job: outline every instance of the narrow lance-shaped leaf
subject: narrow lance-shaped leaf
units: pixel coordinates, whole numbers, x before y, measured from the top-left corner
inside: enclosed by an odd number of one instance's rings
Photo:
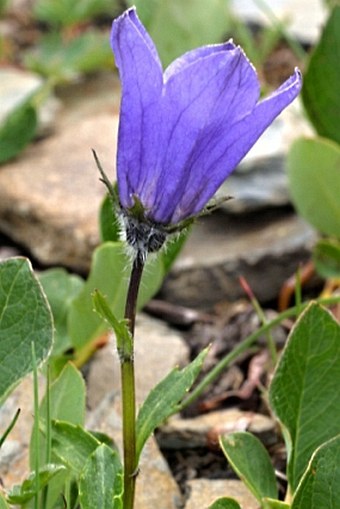
[[[208,350],[206,348],[198,355],[196,359],[180,371],[177,367],[172,371],[160,382],[152,389],[141,408],[138,415],[136,427],[137,438],[136,442],[137,458],[139,458],[145,443],[156,427],[161,424],[164,420],[177,411],[177,406],[194,382],[198,375],[201,369]]]
[[[93,294],[93,301],[94,307],[97,312],[112,328],[116,336],[117,342],[118,352],[120,349],[122,344],[129,344],[132,350],[132,339],[128,324],[125,319],[119,320],[116,317],[111,311],[108,303],[104,296],[97,290]]]

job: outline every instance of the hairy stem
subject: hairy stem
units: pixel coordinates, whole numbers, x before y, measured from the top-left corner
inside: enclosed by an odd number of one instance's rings
[[[135,484],[138,467],[136,459],[136,414],[135,391],[134,358],[134,335],[136,311],[137,300],[139,288],[144,266],[144,261],[138,252],[133,263],[128,291],[125,310],[125,317],[128,321],[131,336],[128,341],[124,342],[120,351],[122,396],[123,426],[124,473],[124,509],[133,509],[134,502]]]

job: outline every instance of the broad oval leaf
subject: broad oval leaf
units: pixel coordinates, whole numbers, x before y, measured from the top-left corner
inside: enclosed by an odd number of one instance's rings
[[[218,499],[210,506],[209,505],[209,509],[241,509],[241,508],[237,501],[233,499],[227,497],[223,497]]]
[[[338,509],[340,498],[340,436],[336,436],[318,448],[313,455],[311,460],[294,497],[291,509]]]
[[[222,436],[220,439],[220,444],[223,451],[232,467],[256,498],[260,501],[265,497],[276,498],[278,497],[277,485],[274,470],[268,452],[260,441],[253,434],[246,432],[237,432]]]
[[[296,141],[291,148],[287,161],[288,167],[289,183],[292,199],[299,213],[310,223],[322,233],[340,238],[340,147],[335,143],[322,138],[312,139],[302,139]]]
[[[31,265],[27,259],[18,257],[6,260],[0,263],[0,399],[6,396],[16,383],[32,370],[32,353],[31,346],[34,341],[36,360],[39,365],[48,355],[52,345],[53,333],[52,315],[46,298],[38,281],[33,273]]]
[[[93,452],[87,460],[81,474],[79,484],[79,498],[82,509],[92,509],[96,508],[105,509],[122,509],[123,473],[122,466],[117,451],[114,451],[104,443]]]
[[[338,394],[340,383],[340,326],[334,319],[331,314],[316,303],[311,303],[300,317],[291,332],[273,378],[269,392],[271,407],[288,433],[286,437],[288,448],[288,478],[292,492],[294,492],[306,468],[315,449],[323,443],[340,433],[340,401]]]
[[[326,25],[323,29],[321,39],[315,48],[304,76],[304,83],[302,91],[302,96],[304,105],[311,120],[318,133],[339,143],[340,139],[339,119],[340,117],[340,96],[339,92],[340,74],[340,4],[334,8]]]

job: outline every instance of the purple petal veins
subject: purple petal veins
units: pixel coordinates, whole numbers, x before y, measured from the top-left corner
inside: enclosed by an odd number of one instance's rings
[[[173,225],[200,212],[223,182],[230,174],[265,130],[282,110],[294,100],[301,88],[301,74],[298,70],[270,96],[259,102],[260,88],[255,70],[242,51],[231,42],[202,47],[187,53],[173,62],[164,72],[154,44],[132,7],[113,22],[111,42],[122,83],[122,96],[118,142],[117,173],[120,203],[123,209],[131,210],[137,198],[144,208],[146,220],[166,226]]]

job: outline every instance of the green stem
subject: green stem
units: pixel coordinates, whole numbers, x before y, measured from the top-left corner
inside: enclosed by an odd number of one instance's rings
[[[123,440],[124,462],[124,501],[123,505],[124,509],[133,509],[136,477],[138,468],[136,454],[136,413],[135,390],[134,359],[134,350],[133,346],[137,300],[140,283],[144,265],[144,261],[138,252],[133,263],[128,291],[125,310],[125,317],[128,321],[130,334],[129,340],[125,340],[119,350],[121,366],[122,402],[123,424]]]
[[[21,410],[22,409],[18,408],[10,424],[0,439],[0,449],[10,433],[12,429],[13,429],[20,414]]]
[[[275,341],[269,329],[266,334],[267,342],[267,346],[270,353],[270,355],[273,366],[275,366],[277,362],[278,358]],[[269,323],[268,322],[268,321],[263,310],[260,305],[257,299],[255,297],[253,301],[252,299],[252,303],[257,314],[263,326]]]
[[[46,388],[46,417],[45,415],[46,423],[46,451],[45,464],[47,465],[51,463],[51,451],[52,447],[51,428],[51,413],[50,390],[50,367],[48,363],[47,365]],[[42,500],[41,505],[43,509],[47,507],[48,493],[48,483],[43,489],[41,498]]]
[[[40,485],[39,480],[40,458],[40,438],[39,423],[40,419],[39,410],[39,398],[38,379],[38,375],[36,357],[35,346],[33,341],[31,344],[32,365],[33,371],[33,381],[34,403],[34,428],[33,433],[34,439],[35,461],[34,459],[35,469],[35,490],[36,492],[34,498],[34,509],[38,509],[39,505],[39,495]]]
[[[280,324],[284,320],[296,316],[306,308],[309,304],[309,302],[290,308],[279,314],[276,318],[265,324],[245,339],[227,355],[223,358],[218,363],[186,398],[182,402],[179,406],[176,407],[176,413],[181,411],[195,401],[214,380],[234,361],[258,340],[263,334],[268,332],[274,327]],[[333,305],[340,302],[340,297],[330,297],[332,298],[316,299],[316,302],[322,305]]]

